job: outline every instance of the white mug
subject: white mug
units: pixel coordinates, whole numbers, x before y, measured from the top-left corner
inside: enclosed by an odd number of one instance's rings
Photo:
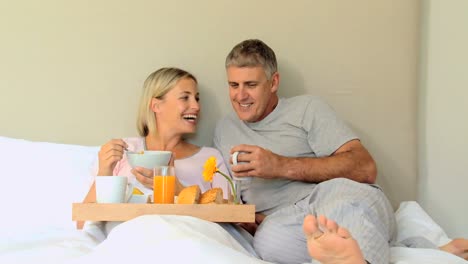
[[[232,154],[231,158],[233,166],[243,163],[249,163],[247,162],[242,162],[237,159],[239,154],[241,153],[245,153],[246,152],[241,152],[237,151]],[[233,174],[233,179],[237,181],[248,181],[252,179],[252,177],[235,177]]]
[[[95,180],[96,186],[96,203],[125,203],[131,198],[133,191],[133,184],[128,182],[128,178],[125,176],[96,176]]]

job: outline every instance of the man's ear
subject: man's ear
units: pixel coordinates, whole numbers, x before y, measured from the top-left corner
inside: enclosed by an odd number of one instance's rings
[[[155,98],[154,97],[151,99],[151,103],[150,107],[152,111],[156,113],[160,112],[160,106],[159,108],[161,101],[161,99]]]
[[[277,91],[279,87],[280,77],[278,72],[276,72],[272,75],[271,80],[271,92],[273,93],[277,92]]]

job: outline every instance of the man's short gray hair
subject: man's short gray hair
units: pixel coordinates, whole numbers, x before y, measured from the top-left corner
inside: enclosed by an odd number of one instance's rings
[[[225,65],[226,69],[231,66],[240,67],[256,67],[261,66],[264,70],[267,77],[269,80],[277,70],[277,62],[276,57],[274,51],[270,47],[260,40],[256,39],[250,39],[241,42],[234,47],[226,57]]]

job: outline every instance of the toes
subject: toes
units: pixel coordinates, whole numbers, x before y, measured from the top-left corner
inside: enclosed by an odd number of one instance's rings
[[[327,226],[328,219],[323,215],[319,215],[318,220],[318,226],[319,230],[323,232],[328,231]]]
[[[350,233],[347,229],[343,227],[339,227],[337,231],[337,234],[341,237],[347,239],[352,237]]]
[[[320,237],[323,233],[321,231],[318,227],[317,219],[312,215],[307,215],[304,220],[303,227],[304,232],[307,238],[310,239],[316,239]]]
[[[324,215],[320,215],[316,221],[316,226],[318,223],[318,231],[322,231],[332,233],[336,233],[341,237],[346,239],[352,237],[349,231],[345,228],[340,226],[334,221],[325,217]]]
[[[322,227],[326,227],[327,219],[324,215],[319,215],[318,218],[318,225]]]
[[[303,227],[304,232],[308,237],[311,236],[318,230],[316,218],[315,217],[311,215],[308,215],[304,218]]]
[[[335,221],[328,219],[327,218],[326,226],[327,230],[331,233],[337,233],[339,227],[336,223]]]

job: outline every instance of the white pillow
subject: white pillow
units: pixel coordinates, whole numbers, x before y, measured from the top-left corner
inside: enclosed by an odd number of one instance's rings
[[[98,147],[91,147],[76,145],[36,142],[12,138],[0,137],[0,159],[2,163],[0,170],[0,175],[2,183],[2,190],[0,190],[0,206],[2,213],[0,231],[9,232],[17,228],[37,230],[44,230],[44,228],[75,228],[75,224],[71,219],[71,207],[73,202],[81,202],[88,190],[93,178],[91,174],[92,164],[97,157]]]
[[[411,237],[423,237],[438,246],[444,245],[450,242],[451,240],[444,231],[421,207],[416,201],[406,201],[401,203],[398,209],[395,213],[398,229],[396,242],[399,243]]]

